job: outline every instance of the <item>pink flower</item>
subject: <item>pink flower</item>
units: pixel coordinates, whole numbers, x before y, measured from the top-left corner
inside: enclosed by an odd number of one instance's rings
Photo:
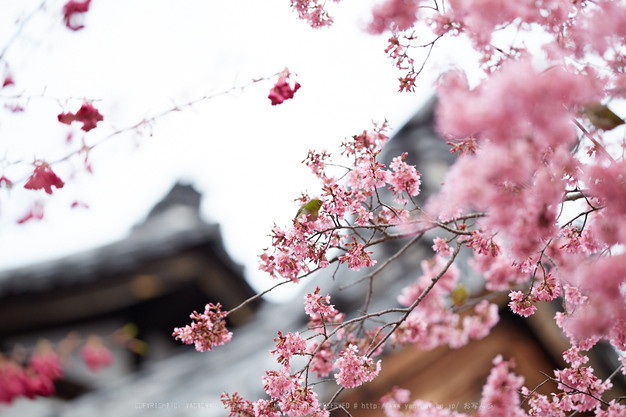
[[[289,368],[283,367],[280,372],[276,371],[266,371],[266,376],[263,376],[264,386],[265,392],[274,398],[280,398],[294,391],[296,383],[289,373]]]
[[[329,412],[321,408],[317,398],[317,394],[313,391],[311,387],[305,387],[301,385],[297,385],[291,393],[286,392],[282,395],[279,402],[281,410],[284,414],[290,417],[302,417],[306,416],[315,417],[329,417]]]
[[[310,294],[306,294],[304,298],[305,300],[305,312],[312,318],[316,318],[320,316],[328,318],[336,315],[338,312],[330,302],[330,295],[327,295],[324,297],[320,295],[320,288],[321,287],[317,286],[315,292]]]
[[[360,243],[357,243],[356,239],[353,235],[353,243],[349,243],[347,244],[350,248],[347,254],[339,257],[339,261],[343,263],[347,262],[350,269],[357,271],[364,267],[370,267],[377,263],[368,255],[374,252],[363,251],[363,247],[364,245]]]
[[[276,405],[272,402],[266,400],[260,399],[260,400],[253,402],[252,405],[254,412],[254,417],[281,417],[281,413],[276,409]]]
[[[596,417],[620,417],[626,415],[626,406],[619,403],[614,399],[609,402],[609,407],[605,410],[598,409],[596,412]]]
[[[561,286],[555,277],[551,274],[547,274],[542,283],[538,286],[533,288],[531,292],[532,296],[537,300],[542,301],[550,301],[558,297],[561,293]]]
[[[327,377],[332,372],[334,365],[335,354],[329,343],[325,342],[318,350],[319,343],[315,341],[311,340],[307,346],[306,352],[312,354],[317,350],[311,360],[310,371],[316,373],[318,377]]]
[[[62,367],[62,362],[60,356],[50,348],[48,346],[47,348],[39,350],[32,354],[29,360],[29,365],[39,374],[51,380],[54,380],[62,378],[64,373]]]
[[[273,106],[283,103],[285,100],[293,98],[295,93],[301,86],[297,81],[292,88],[287,82],[287,78],[283,74],[278,81],[271,90],[268,96]]]
[[[64,183],[52,170],[46,162],[43,161],[35,163],[35,169],[33,174],[29,178],[24,188],[33,190],[44,189],[47,194],[52,194],[52,188],[53,186],[59,189],[64,187]]]
[[[21,224],[32,219],[39,220],[43,219],[44,214],[43,207],[40,202],[35,202],[34,204],[28,212],[22,217],[17,220],[17,224]]]
[[[318,0],[291,0],[292,9],[298,13],[298,18],[307,21],[312,28],[319,28],[332,25],[333,21],[332,17],[329,16],[323,5],[319,4]],[[334,0],[339,1],[341,0]]]
[[[279,331],[278,333],[279,337],[274,339],[276,343],[276,348],[270,352],[277,358],[277,362],[288,367],[290,359],[294,355],[303,355],[307,346],[305,341],[297,331],[295,335],[290,332],[285,336]]]
[[[229,410],[229,417],[248,416],[255,416],[253,403],[248,400],[244,400],[236,391],[231,397],[225,392],[221,394],[221,401],[225,408]]]
[[[382,406],[387,417],[403,417],[405,414],[401,411],[404,409],[404,405],[410,401],[410,391],[406,389],[402,389],[396,386],[392,387],[392,391],[383,396],[380,400]]]
[[[6,75],[2,85],[2,88],[7,87],[5,86],[13,85],[15,84],[13,79],[11,75]]]
[[[463,331],[467,336],[468,338],[475,339],[481,339],[487,336],[492,328],[499,322],[498,306],[495,304],[490,304],[487,300],[483,300],[478,304],[476,305],[475,310],[476,315],[464,317],[463,322]]]
[[[210,303],[206,305],[204,313],[200,314],[195,311],[189,316],[194,320],[191,325],[188,325],[183,328],[175,328],[172,336],[186,344],[194,344],[197,351],[203,352],[207,350],[212,351],[213,347],[222,345],[231,341],[232,335],[226,328],[224,320],[228,313],[221,311],[221,303],[214,305]]]
[[[98,122],[103,120],[103,116],[90,104],[84,103],[79,110],[75,113],[62,113],[58,115],[58,121],[65,124],[70,125],[72,122],[77,121],[84,124],[81,129],[87,132],[95,128],[97,123]]]
[[[512,360],[508,362],[503,360],[500,354],[493,361],[494,366],[492,369],[482,390],[481,403],[486,407],[478,410],[477,416],[499,416],[516,417],[527,416],[520,405],[519,391],[524,383],[524,377],[516,375],[508,371],[516,365]]]
[[[574,368],[579,368],[583,364],[588,362],[589,358],[586,356],[580,354],[580,350],[576,347],[572,347],[563,353],[563,359],[568,363]]]
[[[77,22],[77,16],[82,14],[88,11],[91,0],[85,0],[81,2],[73,0],[69,0],[63,7],[63,18],[65,22],[66,27],[74,31],[84,28],[83,24]]]
[[[574,125],[571,123],[572,115],[568,109],[601,99],[606,81],[590,70],[577,72],[561,67],[554,67],[544,71],[536,69],[529,59],[506,61],[501,68],[481,84],[471,91],[458,74],[447,74],[439,87],[440,102],[437,111],[438,126],[441,130],[458,138],[473,136],[479,139],[488,138],[495,143],[501,143],[518,140],[526,137],[543,146],[570,145],[575,137]]]
[[[433,250],[442,256],[447,257],[451,256],[453,252],[451,248],[447,245],[447,240],[442,238],[436,237],[433,242],[434,243],[432,247]]]
[[[512,301],[508,303],[513,312],[522,316],[527,317],[531,316],[536,310],[536,306],[532,303],[533,299],[529,296],[524,295],[521,291],[513,291],[508,294]]]
[[[375,5],[372,11],[372,20],[368,27],[369,32],[375,34],[380,34],[387,30],[397,30],[402,31],[410,29],[413,26],[417,19],[416,15],[418,10],[419,0],[386,0],[382,4]]]
[[[348,174],[348,184],[354,189],[362,190],[367,195],[372,195],[376,189],[382,187],[386,184],[387,174],[384,168],[386,166],[375,160],[377,153],[367,149],[362,156],[356,163],[354,169]]]
[[[392,191],[395,197],[395,201],[399,204],[405,204],[409,201],[402,196],[405,192],[409,197],[414,197],[420,194],[421,175],[414,167],[403,162],[407,154],[406,152],[399,157],[395,157],[390,165],[391,171],[386,174],[388,174],[386,180],[390,185],[389,189]]]
[[[113,359],[111,352],[104,345],[98,336],[90,336],[87,342],[81,350],[82,357],[85,363],[92,372],[98,372],[102,367],[110,365],[112,363]]]
[[[374,364],[372,359],[364,356],[359,356],[357,347],[352,344],[340,354],[340,358],[335,363],[335,367],[339,369],[339,373],[335,375],[338,384],[346,388],[354,388],[372,380],[377,376],[381,368],[381,360]]]

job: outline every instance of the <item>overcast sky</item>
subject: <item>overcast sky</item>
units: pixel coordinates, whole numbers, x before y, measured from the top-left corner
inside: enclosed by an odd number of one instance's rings
[[[23,36],[12,44],[5,57],[17,85],[0,90],[0,97],[20,93],[32,97],[24,113],[14,114],[0,108],[0,149],[8,161],[58,158],[79,147],[82,136],[91,145],[118,128],[130,126],[167,108],[290,68],[302,86],[293,99],[274,107],[267,98],[272,83],[264,82],[238,92],[208,100],[186,110],[163,117],[154,124],[150,135],[121,134],[94,149],[90,155],[93,174],[82,172],[80,157],[52,167],[67,185],[49,196],[42,191],[23,190],[23,181],[9,192],[0,189],[0,268],[5,269],[50,259],[95,247],[123,238],[179,180],[188,182],[203,194],[202,213],[207,221],[220,223],[227,250],[235,261],[245,265],[247,277],[258,291],[270,286],[269,277],[258,271],[258,256],[269,243],[268,235],[273,223],[288,226],[298,207],[294,201],[303,190],[315,195],[320,189],[306,166],[301,164],[309,149],[323,149],[336,152],[341,141],[386,118],[396,130],[415,113],[432,92],[430,86],[437,72],[425,73],[416,94],[398,93],[398,72],[384,53],[387,36],[370,36],[362,30],[373,0],[347,0],[331,8],[337,23],[330,29],[313,30],[297,19],[287,0],[172,1],[168,0],[93,0],[84,20],[85,29],[73,32],[64,27],[61,17],[62,1],[47,1],[45,11],[36,15],[24,28]],[[93,100],[105,119],[85,135],[76,124],[70,127],[55,120],[60,111],[77,111],[84,97]],[[36,7],[41,1],[3,2],[0,25],[3,43],[16,31],[15,18]],[[45,219],[18,225],[14,221],[23,215],[36,199],[45,204]],[[459,52],[441,47],[429,63],[437,69]],[[22,172],[22,178],[33,166],[26,163],[5,168],[6,173]],[[69,208],[73,201],[85,202],[90,208]],[[65,141],[69,132],[75,134],[71,142]],[[68,102],[55,99],[77,98]]]

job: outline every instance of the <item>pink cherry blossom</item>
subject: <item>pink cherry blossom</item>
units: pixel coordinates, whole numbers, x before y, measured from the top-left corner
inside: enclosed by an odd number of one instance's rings
[[[310,369],[313,372],[319,377],[326,377],[334,370],[334,363],[336,356],[329,343],[327,342],[323,343],[321,347],[319,347],[319,342],[314,340],[310,340],[307,345],[306,352],[311,354],[315,353],[311,360]]]
[[[113,361],[113,356],[109,349],[105,346],[100,338],[96,336],[90,336],[87,342],[81,350],[81,355],[88,368],[94,373],[99,371],[102,367],[109,366]]]
[[[537,286],[532,289],[532,295],[536,300],[541,301],[550,301],[561,295],[561,285],[559,281],[551,274],[547,274],[543,281]]]
[[[347,254],[339,257],[339,261],[342,263],[348,263],[348,267],[354,271],[358,271],[364,267],[369,267],[375,265],[377,260],[373,260],[369,255],[374,252],[365,251],[363,243],[357,243],[356,238],[353,237],[353,242],[347,244],[350,248]]]
[[[293,355],[303,355],[307,346],[306,341],[297,332],[293,335],[290,331],[285,337],[279,330],[278,334],[278,338],[273,339],[276,343],[276,349],[272,350],[271,352],[276,358],[279,364],[288,366],[290,360]]]
[[[103,120],[103,116],[99,112],[98,110],[94,108],[92,104],[87,103],[83,103],[80,109],[75,113],[62,113],[58,115],[58,121],[65,124],[71,125],[72,122],[77,121],[84,124],[81,129],[87,132],[95,128],[98,122]]]
[[[206,305],[204,313],[200,314],[195,311],[189,316],[194,320],[191,325],[187,325],[182,328],[175,328],[172,336],[186,344],[194,344],[197,351],[201,352],[213,350],[213,346],[219,346],[229,342],[232,337],[232,332],[227,331],[224,320],[228,313],[221,311],[221,303],[215,305],[211,303]]]
[[[322,316],[327,318],[335,316],[338,312],[330,302],[330,295],[322,296],[320,294],[320,288],[321,287],[317,286],[315,292],[310,294],[306,294],[304,298],[305,300],[305,312],[312,318],[316,318]]]
[[[291,7],[297,12],[300,19],[307,21],[312,28],[320,28],[332,25],[333,19],[324,8],[325,4],[320,4],[318,0],[291,0]],[[332,0],[338,2],[341,0]]]
[[[395,157],[390,165],[391,171],[388,171],[386,180],[390,185],[389,189],[394,193],[396,203],[403,205],[409,201],[403,196],[405,192],[408,197],[414,197],[420,194],[421,175],[414,167],[403,162],[407,154],[406,152],[399,157]]]
[[[451,256],[453,251],[451,250],[453,249],[448,246],[446,239],[443,239],[438,237],[433,240],[434,243],[432,247],[433,250],[442,256],[447,257]]]
[[[221,401],[225,408],[229,410],[229,417],[254,416],[254,407],[252,403],[248,400],[243,399],[236,391],[231,397],[226,393],[221,393]],[[261,410],[265,407],[261,406]]]
[[[521,388],[525,379],[521,376],[517,376],[510,370],[516,366],[514,360],[504,361],[500,354],[493,361],[493,367],[482,390],[481,403],[486,406],[478,410],[477,416],[507,416],[511,417],[522,416],[527,416],[521,407],[521,403],[518,392]]]
[[[419,0],[384,0],[372,9],[372,20],[368,27],[368,31],[372,33],[380,34],[387,30],[398,30],[403,31],[411,28],[417,19],[417,12],[419,4]]]
[[[286,76],[281,76],[277,82],[271,90],[268,96],[273,106],[275,105],[282,104],[285,100],[292,99],[295,93],[301,86],[298,82],[295,82],[294,86],[292,87],[288,84]]]
[[[533,315],[536,310],[536,307],[533,302],[533,298],[525,294],[520,291],[512,291],[509,295],[512,301],[508,303],[510,307],[513,312],[522,316],[527,317]]]
[[[334,365],[340,370],[335,376],[337,383],[347,388],[354,388],[372,380],[377,376],[381,368],[381,360],[374,364],[372,359],[367,357],[358,355],[358,348],[354,345],[350,345],[347,349],[343,350]]]
[[[492,328],[499,322],[498,306],[495,304],[490,304],[487,300],[483,300],[478,304],[474,308],[476,314],[472,316],[467,316],[463,318],[463,332],[468,338],[475,339],[481,339],[487,336]]]
[[[40,161],[35,163],[34,173],[30,176],[23,188],[35,190],[44,189],[47,194],[52,194],[52,187],[54,186],[58,189],[63,188],[64,182],[55,174],[47,163],[43,161]]]
[[[84,28],[84,25],[82,23],[78,23],[77,16],[82,14],[88,11],[91,0],[75,1],[77,0],[70,0],[63,6],[63,12],[65,24],[68,28],[74,31]]]

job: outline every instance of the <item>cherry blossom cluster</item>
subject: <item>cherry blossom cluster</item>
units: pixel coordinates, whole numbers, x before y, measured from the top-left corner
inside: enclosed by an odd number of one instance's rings
[[[304,20],[313,28],[329,27],[333,22],[333,18],[330,16],[325,8],[325,2],[321,2],[318,0],[291,0],[291,8],[298,13],[298,18]],[[338,3],[342,0],[333,0],[334,2]]]
[[[324,267],[334,262],[347,263],[350,269],[377,268],[363,280],[369,283],[394,257],[374,260],[372,246],[387,241],[399,225],[404,237],[420,238],[423,231],[439,227],[448,233],[433,240],[434,259],[422,261],[422,275],[398,296],[403,318],[386,328],[379,349],[389,337],[395,343],[414,343],[426,349],[445,344],[456,347],[485,336],[498,320],[497,307],[485,300],[473,300],[461,281],[451,243],[471,249],[470,266],[484,277],[486,291],[509,292],[509,308],[524,318],[534,314],[539,303],[560,299],[565,310],[554,318],[573,346],[564,354],[571,368],[554,371],[560,392],[550,400],[525,390],[533,415],[562,415],[567,411],[593,411],[598,415],[613,415],[625,408],[617,402],[600,399],[608,386],[596,379],[581,353],[604,339],[620,350],[626,349],[626,327],[624,287],[626,259],[620,248],[626,243],[626,192],[624,181],[626,165],[619,143],[611,143],[606,131],[624,124],[616,115],[610,123],[598,119],[611,101],[626,98],[623,51],[626,7],[622,2],[521,1],[517,2],[454,0],[447,2],[381,0],[373,9],[368,31],[375,34],[391,32],[387,53],[407,76],[400,79],[402,91],[412,91],[417,73],[413,51],[424,47],[428,58],[437,41],[445,36],[467,36],[481,57],[479,62],[484,76],[472,84],[461,70],[449,71],[438,80],[437,127],[458,158],[447,175],[442,192],[419,208],[412,198],[418,194],[421,176],[414,168],[404,164],[404,154],[394,159],[388,170],[376,157],[387,138],[383,129],[365,132],[344,144],[343,154],[351,159],[339,181],[330,171],[331,153],[310,151],[305,163],[321,181],[322,212],[314,225],[297,221],[291,230],[275,229],[273,250],[262,254],[262,268],[273,276],[297,281],[314,270],[309,266]],[[349,339],[349,320],[327,321],[334,309],[317,289],[305,302],[322,339],[308,346],[306,352],[325,358],[314,363],[320,375],[328,375],[340,341]],[[524,415],[517,392],[524,381],[509,371],[513,364],[498,357],[482,395],[502,415]],[[511,39],[542,31],[540,57],[522,41]],[[453,308],[473,301],[474,314],[461,317]],[[399,389],[386,400],[398,404],[408,402],[407,394]],[[386,186],[395,197],[393,205],[380,196]],[[420,27],[429,27],[434,37],[412,44],[423,37]],[[433,409],[418,415],[447,415],[445,411]],[[370,314],[365,310],[359,319],[367,323]],[[343,252],[333,258],[327,254],[333,249]]]
[[[272,106],[276,105],[281,104],[286,100],[293,98],[295,93],[301,86],[298,82],[295,82],[293,87],[289,85],[288,80],[291,74],[286,68],[280,75],[279,79],[274,86],[270,91],[268,97],[271,101]]]
[[[357,346],[350,344],[349,347],[342,352],[336,362],[336,367],[340,370],[335,376],[337,383],[346,388],[354,388],[372,380],[377,376],[381,368],[381,362],[380,360],[374,364],[371,358],[359,355]]]
[[[216,304],[210,303],[205,306],[205,313],[199,313],[195,311],[191,314],[192,324],[181,328],[175,328],[172,336],[186,344],[194,344],[196,350],[201,352],[213,350],[213,346],[219,346],[229,342],[233,334],[226,329],[225,319],[229,312],[222,311],[220,302]]]
[[[83,14],[87,12],[89,8],[91,0],[75,1],[77,0],[69,0],[64,6],[62,11],[63,13],[63,17],[66,27],[74,31],[84,28],[84,25],[82,23]]]
[[[550,399],[545,395],[541,395],[531,391],[525,387],[521,391],[527,399],[530,406],[530,415],[537,416],[544,415],[565,416],[573,412],[579,413],[593,411],[599,416],[625,415],[626,407],[612,400],[607,406],[605,410],[601,409],[603,404],[601,398],[602,393],[612,387],[611,381],[601,381],[594,375],[591,367],[582,366],[590,359],[581,353],[579,347],[572,347],[563,353],[564,360],[570,364],[570,368],[554,371],[555,375],[554,379],[562,393],[552,395]]]
[[[25,364],[21,354],[15,353],[10,356],[4,356],[0,353],[0,403],[11,404],[15,399],[23,397],[33,399],[39,396],[48,397],[56,394],[55,382],[64,378],[64,367],[68,356],[82,343],[74,334],[70,335],[59,343],[58,347],[54,347],[51,343],[45,340],[40,340],[35,351],[30,356]],[[102,367],[109,366],[113,360],[112,354],[99,337],[91,335],[81,349],[81,355],[88,368],[93,372],[98,372]]]
[[[425,350],[431,349],[446,344],[452,347],[459,347],[468,343],[470,339],[479,339],[488,335],[491,328],[497,324],[499,320],[498,310],[496,305],[483,300],[474,307],[475,316],[466,316],[461,320],[459,314],[453,312],[449,307],[452,294],[458,286],[460,271],[454,264],[449,264],[447,260],[440,255],[436,255],[433,259],[422,261],[421,266],[424,273],[412,284],[404,289],[398,298],[398,302],[403,306],[410,307],[414,306],[404,322],[399,327],[392,337],[395,343],[404,344],[411,343]]]
[[[415,168],[404,161],[406,153],[394,159],[388,168],[376,159],[388,138],[385,133],[387,122],[374,125],[373,129],[354,136],[342,145],[344,155],[350,158],[350,166],[345,167],[348,171],[345,184],[327,173],[327,165],[332,155],[327,151],[318,152],[310,151],[304,162],[321,182],[321,194],[322,208],[316,221],[297,219],[287,231],[276,225],[272,231],[272,247],[261,255],[261,269],[275,278],[284,278],[296,282],[315,268],[326,268],[330,263],[327,254],[330,249],[341,248],[346,253],[333,259],[347,264],[349,268],[356,271],[376,264],[376,260],[371,258],[371,252],[365,249],[371,244],[361,236],[344,232],[346,226],[351,227],[346,216],[357,215],[354,225],[364,227],[398,225],[410,220],[410,213],[406,204],[420,192],[421,175]],[[386,187],[395,197],[396,208],[381,202],[378,196],[379,190]],[[310,200],[309,195],[304,195],[298,200],[303,204]]]
[[[52,396],[55,392],[54,381],[63,378],[62,360],[51,348],[44,351],[35,353],[31,356],[27,367],[23,367],[19,364],[9,359],[0,358],[0,402],[7,403],[11,403],[15,398],[22,397],[33,398],[37,396]]]
[[[314,416],[325,417],[329,415],[329,410],[321,406],[314,391],[307,384],[313,373],[322,378],[329,376],[336,369],[335,380],[341,388],[354,388],[374,379],[381,370],[381,361],[374,362],[371,356],[379,355],[383,350],[370,348],[381,341],[379,328],[366,331],[366,337],[358,337],[351,331],[357,329],[354,323],[344,323],[345,314],[336,310],[330,302],[330,296],[321,296],[319,286],[314,292],[305,296],[305,311],[310,317],[307,331],[314,334],[306,339],[298,333],[285,335],[280,331],[274,341],[277,347],[270,351],[282,369],[268,370],[262,379],[265,392],[270,396],[270,400],[249,401],[244,399],[236,393],[232,395],[222,393],[222,402],[229,411],[231,416],[279,416],[284,415],[294,417]],[[292,359],[297,356],[307,359],[304,367],[297,371],[293,370]],[[365,355],[359,354],[363,351],[370,353]]]

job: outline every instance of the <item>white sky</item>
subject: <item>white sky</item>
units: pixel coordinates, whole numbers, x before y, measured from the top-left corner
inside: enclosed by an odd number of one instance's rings
[[[90,144],[109,134],[114,127],[126,127],[178,104],[290,68],[302,86],[293,99],[273,108],[267,98],[272,83],[264,82],[238,93],[213,99],[187,110],[164,117],[154,125],[153,136],[121,135],[94,149],[90,156],[94,174],[79,172],[71,178],[71,165],[65,162],[52,168],[67,184],[50,197],[42,191],[25,190],[21,182],[9,193],[0,189],[0,269],[4,269],[50,259],[106,244],[124,237],[170,189],[177,180],[188,181],[203,194],[202,212],[206,220],[220,224],[227,249],[234,260],[245,265],[247,277],[258,291],[272,284],[266,275],[257,270],[260,251],[269,244],[268,235],[273,223],[288,225],[298,207],[294,201],[305,189],[314,195],[320,190],[308,168],[301,163],[310,148],[337,151],[341,142],[386,117],[394,128],[400,128],[430,95],[434,72],[421,78],[421,88],[416,94],[398,93],[398,72],[384,53],[387,36],[369,36],[362,29],[373,0],[347,0],[331,8],[337,22],[331,29],[313,30],[290,10],[288,0],[188,0],[183,2],[168,0],[93,0],[82,31],[72,32],[64,27],[60,12],[64,1],[53,1],[26,26],[23,39],[13,44],[6,57],[17,85],[0,90],[0,97],[22,92],[31,96],[66,97],[100,99],[94,104],[105,117],[96,129],[84,134],[75,123],[71,128],[55,120],[60,111],[77,111],[82,100],[75,100],[63,108],[56,100],[35,98],[29,102],[24,113],[13,114],[0,108],[0,151],[9,160],[53,159],[79,147],[82,135]],[[16,28],[11,23],[22,12],[34,9],[41,1],[1,2],[0,47]],[[35,199],[45,203],[44,220],[15,224]],[[460,52],[442,45],[430,64],[439,65]],[[23,179],[33,165],[6,168],[7,176],[19,167]],[[75,199],[88,204],[90,209],[69,207]],[[64,141],[69,130],[76,134],[70,145]],[[75,157],[73,167],[81,167],[81,160]]]

